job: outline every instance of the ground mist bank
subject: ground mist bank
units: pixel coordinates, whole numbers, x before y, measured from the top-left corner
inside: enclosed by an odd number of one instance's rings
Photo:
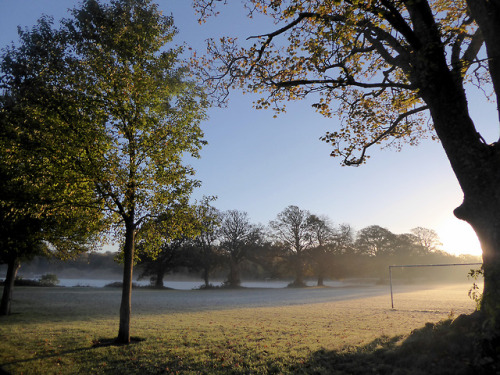
[[[441,251],[418,257],[399,257],[394,255],[373,257],[356,254],[341,254],[333,256],[328,266],[329,271],[326,276],[331,279],[366,278],[376,278],[383,282],[387,282],[389,265],[414,264],[433,264],[481,262],[480,257],[467,255],[455,256]],[[42,257],[36,257],[30,262],[23,264],[19,272],[20,277],[29,279],[38,277],[45,274],[55,274],[59,278],[102,279],[121,279],[122,266],[118,261],[118,253],[112,252],[83,253],[73,260],[64,261]],[[397,269],[393,270],[393,277],[404,282],[412,282],[424,280],[437,281],[453,281],[462,282],[467,280],[467,274],[472,266],[439,268]],[[293,270],[287,269],[281,265],[266,268],[252,261],[247,260],[242,263],[241,272],[243,280],[262,280],[277,279],[288,280],[293,277]],[[180,279],[201,280],[201,273],[186,266],[179,266],[172,270],[167,277],[174,279]],[[227,276],[228,268],[222,265],[212,274],[212,280],[223,280]],[[313,267],[308,267],[306,275],[311,281],[315,276]],[[0,274],[6,274],[6,265],[0,265]],[[136,277],[141,274],[141,265],[139,265],[135,273]]]

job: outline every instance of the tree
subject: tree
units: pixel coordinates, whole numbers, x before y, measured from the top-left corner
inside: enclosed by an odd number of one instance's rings
[[[183,203],[174,205],[168,207],[168,211],[154,219],[144,224],[137,239],[136,261],[140,264],[142,270],[139,279],[147,276],[151,276],[151,280],[156,288],[164,288],[163,280],[165,275],[169,272],[181,267],[190,265],[189,258],[187,254],[193,239],[201,235],[206,227],[207,217],[200,214],[205,213],[210,207],[209,202],[215,198],[209,197],[205,197],[201,204],[188,204],[186,195]],[[178,223],[182,223],[182,232],[178,231]]]
[[[178,57],[183,48],[165,49],[165,45],[171,41],[176,31],[171,17],[164,16],[150,0],[114,0],[106,4],[93,0],[85,0],[80,7],[72,10],[72,18],[63,20],[60,30],[54,30],[49,22],[39,23],[32,32],[33,36],[49,39],[54,48],[40,51],[37,61],[41,61],[40,75],[33,74],[30,61],[21,61],[29,77],[36,76],[43,93],[48,95],[30,105],[32,117],[43,119],[45,137],[67,142],[61,146],[62,151],[55,150],[62,157],[52,160],[51,165],[59,164],[66,170],[85,176],[84,182],[91,185],[100,205],[93,205],[116,225],[118,236],[123,239],[123,257],[124,269],[119,331],[117,341],[121,343],[130,343],[131,289],[136,237],[144,224],[168,212],[168,208],[187,199],[199,182],[193,179],[194,170],[182,162],[186,155],[198,156],[198,152],[204,143],[199,123],[205,118],[206,101],[200,88],[187,79],[188,69],[179,62]],[[175,223],[167,223],[169,231],[181,233],[186,222],[180,221]],[[80,189],[70,190],[77,197],[80,193]]]
[[[191,242],[196,255],[193,257],[193,261],[190,266],[195,269],[201,269],[204,282],[204,287],[208,289],[210,286],[209,277],[212,272],[221,262],[220,255],[217,249],[217,245],[219,244],[220,227],[222,219],[221,214],[217,209],[211,206],[207,203],[199,206],[197,212],[197,216],[201,224],[201,231]]]
[[[311,215],[308,219],[308,223],[311,231],[313,244],[310,253],[311,257],[315,263],[315,267],[318,279],[316,284],[319,286],[324,286],[324,278],[331,266],[332,262],[332,256],[336,249],[334,245],[334,238],[335,236],[334,231],[328,217],[319,217],[315,215]]]
[[[372,257],[378,256],[378,257],[386,255],[394,255],[396,240],[396,235],[395,235],[387,229],[376,225],[373,225],[362,229],[357,233],[357,237],[355,242],[355,246],[358,253]]]
[[[56,212],[47,213],[48,210],[40,211],[36,217],[34,212],[30,214],[21,214],[15,210],[25,210],[19,206],[33,206],[32,201],[26,199],[26,191],[16,190],[16,202],[10,201],[8,196],[2,194],[0,209],[0,264],[7,264],[7,269],[0,307],[0,315],[9,315],[11,311],[11,302],[15,279],[22,262],[29,261],[36,256],[54,257],[65,260],[72,258],[83,252],[96,248],[99,237],[100,225],[95,225],[100,221],[94,216],[84,215],[85,212],[76,210],[73,216],[69,217]],[[5,192],[5,186],[9,185],[9,180],[3,180],[1,191]]]
[[[266,278],[275,279],[280,279],[285,277],[289,277],[290,274],[286,260],[288,254],[286,249],[279,243],[273,243],[270,239],[266,239],[256,246],[253,247],[251,252],[247,254],[247,258],[252,264],[256,265],[267,274]]]
[[[353,235],[354,231],[352,227],[348,224],[344,223],[339,225],[335,233],[334,239],[334,243],[337,253],[340,254],[353,253],[353,241],[354,243]]]
[[[41,220],[28,216],[15,215],[12,213],[16,208],[29,202],[32,195],[25,189],[20,189],[23,185],[16,181],[17,169],[15,173],[10,172],[3,162],[0,166],[0,177],[2,182],[0,185],[1,198],[0,211],[0,264],[7,264],[7,269],[0,307],[0,315],[6,315],[10,314],[12,293],[16,276],[22,260],[29,259],[42,252],[42,248],[43,244],[40,239],[41,225]],[[2,135],[0,139],[4,140],[9,123],[2,121],[1,125]],[[5,161],[5,152],[0,151],[1,161]],[[2,105],[2,115],[4,115],[6,110],[4,105]],[[2,150],[5,150],[5,142],[2,142]],[[5,116],[2,116],[2,120],[5,120]]]
[[[186,240],[187,239],[182,237],[171,240],[165,241],[157,254],[152,254],[146,251],[144,256],[138,263],[141,269],[139,280],[150,275],[151,285],[158,289],[162,289],[164,286],[164,278],[167,273],[174,270],[182,264],[179,261],[179,252],[181,252],[182,247]],[[141,252],[140,244],[137,245],[137,253]]]
[[[0,234],[0,264],[7,264],[7,269],[0,307],[0,315],[9,315],[11,311],[11,302],[15,279],[18,271],[21,265],[21,261],[28,260],[38,254],[43,253],[43,243],[40,239],[40,221],[29,217],[15,220],[8,217],[9,210],[5,207],[1,207],[0,212],[1,227]]]
[[[42,49],[48,51],[55,46],[46,43],[48,38],[39,38],[34,34],[20,32],[23,44],[19,50],[7,50],[0,58],[1,83],[0,100],[0,189],[0,264],[7,264],[7,270],[0,308],[0,315],[8,315],[11,310],[11,301],[15,279],[22,262],[29,261],[35,256],[56,257],[65,260],[95,247],[99,239],[99,233],[105,226],[100,212],[89,210],[88,205],[96,204],[94,192],[87,185],[81,182],[81,176],[60,169],[59,179],[55,177],[53,170],[47,167],[46,159],[53,158],[52,148],[64,148],[56,143],[43,144],[43,135],[37,132],[40,128],[40,123],[26,114],[30,109],[28,104],[39,88],[37,73],[28,77],[23,67],[23,62],[30,62],[32,73],[40,67],[36,58]],[[79,197],[72,197],[71,189],[80,189]],[[41,32],[48,24],[42,19],[39,26]],[[30,134],[24,130],[30,126],[37,131]]]
[[[426,228],[420,227],[415,228],[411,229],[411,233],[417,237],[419,242],[422,247],[426,249],[427,252],[433,252],[437,250],[442,244],[439,238],[439,235],[434,230]]]
[[[455,216],[469,223],[477,234],[482,246],[484,267],[484,294],[481,307],[491,327],[500,333],[500,156],[499,142],[487,143],[478,131],[469,113],[466,88],[469,83],[491,90],[499,110],[500,78],[500,6],[498,1],[480,0],[323,1],[273,0],[246,0],[250,13],[261,13],[272,17],[278,25],[274,31],[249,38],[250,46],[240,47],[234,39],[224,38],[220,44],[210,42],[209,48],[215,71],[207,71],[213,88],[224,96],[230,87],[240,87],[247,91],[256,91],[263,94],[256,107],[272,106],[282,111],[284,101],[309,97],[315,100],[313,106],[322,114],[329,117],[336,113],[343,119],[340,129],[326,134],[323,139],[333,145],[332,156],[342,156],[345,165],[358,165],[365,162],[370,147],[383,144],[399,147],[405,143],[414,144],[427,135],[439,139],[464,194],[464,201],[454,212]],[[217,0],[196,0],[196,5],[203,18],[211,13]]]
[[[222,213],[222,218],[220,230],[220,248],[227,256],[230,268],[227,283],[230,287],[236,287],[241,284],[240,273],[240,264],[246,257],[249,250],[260,242],[261,236],[261,231],[259,227],[251,223],[246,212],[234,210],[229,210]]]
[[[304,277],[304,269],[306,261],[307,251],[313,246],[313,235],[311,222],[309,220],[311,214],[306,210],[301,210],[298,206],[290,205],[277,215],[276,220],[270,221],[269,226],[272,232],[272,236],[276,242],[281,243],[285,246],[292,266],[295,274],[295,279],[291,285],[299,287],[305,286]]]
[[[395,257],[400,260],[397,261],[406,263],[416,258],[421,258],[430,253],[427,248],[423,246],[418,236],[417,236],[412,233],[404,233],[402,234],[396,235],[394,247],[394,251]]]

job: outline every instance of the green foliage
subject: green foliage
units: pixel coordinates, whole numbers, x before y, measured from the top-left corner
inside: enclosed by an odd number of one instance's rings
[[[7,89],[4,102],[10,105],[7,119],[12,124],[10,142],[5,160],[12,165],[22,159],[29,168],[28,182],[41,188],[40,206],[49,198],[66,208],[68,216],[76,207],[105,214],[107,222],[117,223],[134,212],[140,224],[146,217],[157,216],[166,211],[166,207],[191,192],[200,182],[190,179],[195,171],[181,162],[184,154],[196,156],[204,142],[199,124],[205,117],[204,110],[206,103],[203,92],[194,83],[187,80],[188,67],[177,61],[181,48],[167,50],[163,46],[171,41],[176,32],[172,18],[163,16],[150,1],[115,1],[108,5],[89,0],[72,11],[73,18],[64,20],[60,29],[55,29],[50,18],[41,18],[33,29],[20,32],[21,46],[8,48],[3,56],[2,83]],[[86,221],[89,226],[97,222],[94,218]]]
[[[482,279],[484,275],[484,270],[482,265],[481,268],[477,269],[471,269],[468,274],[468,278],[473,280],[473,283],[468,293],[468,295],[476,304],[476,310],[480,310],[483,294],[480,289],[478,285],[478,279]]]
[[[71,146],[75,141],[68,132],[55,126],[57,117],[64,108],[62,94],[53,89],[52,85],[63,40],[51,29],[51,19],[42,18],[31,32],[21,30],[19,34],[21,46],[4,48],[0,61],[2,92],[0,96],[0,152],[2,185],[0,203],[0,213],[2,220],[1,250],[0,259],[16,257],[22,260],[30,259],[33,255],[42,254],[66,259],[91,248],[98,240],[98,234],[102,229],[102,218],[100,213],[89,208],[96,200],[90,183],[84,181],[83,176],[65,163],[70,156]],[[56,109],[52,115],[47,114],[52,109]]]
[[[59,280],[57,276],[58,275],[52,274],[43,274],[39,280],[39,281],[42,286],[54,286],[58,285],[60,281]]]
[[[430,68],[439,65],[427,55],[435,47],[443,54],[452,74],[457,81],[484,83],[489,79],[483,64],[475,59],[482,43],[477,26],[470,17],[465,1],[424,1],[420,6],[413,2],[352,1],[245,0],[244,3],[250,17],[258,14],[272,19],[276,25],[275,29],[248,38],[246,43],[231,37],[208,41],[208,55],[200,65],[200,71],[219,98],[225,100],[231,87],[257,94],[261,97],[255,103],[256,108],[272,108],[278,113],[283,112],[291,101],[309,98],[316,111],[327,117],[338,116],[343,124],[337,129],[327,133],[322,139],[333,146],[332,156],[341,156],[345,165],[365,162],[367,148],[380,144],[398,149],[405,143],[416,145],[425,137],[437,138],[425,115],[430,106],[422,98],[420,90],[431,84]],[[212,0],[195,0],[195,6],[203,20],[215,13],[219,2]],[[467,71],[471,66],[477,67],[472,74]],[[427,50],[418,46],[427,43]],[[427,11],[432,19],[424,18]],[[439,34],[429,36],[435,29]],[[429,44],[431,39],[440,45]]]

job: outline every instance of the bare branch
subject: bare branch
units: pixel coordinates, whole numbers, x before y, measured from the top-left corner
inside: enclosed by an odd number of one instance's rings
[[[366,145],[363,146],[361,154],[359,158],[355,158],[348,160],[346,159],[350,156],[350,152],[344,159],[344,164],[348,166],[358,166],[363,163],[366,153],[367,149],[376,144],[383,139],[391,134],[395,130],[399,123],[408,117],[417,113],[427,110],[429,106],[422,106],[406,112],[399,115],[396,119],[390,126],[390,127]]]

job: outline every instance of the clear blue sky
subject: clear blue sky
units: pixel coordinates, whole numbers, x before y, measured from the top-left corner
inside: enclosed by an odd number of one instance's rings
[[[337,119],[324,119],[306,103],[290,103],[286,114],[274,118],[271,111],[258,111],[252,108],[254,97],[233,92],[228,107],[223,109],[214,108],[209,111],[210,119],[203,126],[209,144],[202,152],[202,158],[193,162],[203,186],[195,195],[218,195],[215,206],[221,210],[236,209],[248,212],[253,222],[266,224],[288,205],[293,204],[317,214],[329,216],[334,223],[348,223],[358,230],[373,224],[383,226],[395,233],[404,233],[419,225],[436,230],[444,244],[444,250],[454,253],[480,253],[479,245],[470,226],[453,217],[452,210],[461,203],[463,196],[440,144],[432,141],[423,141],[419,147],[406,147],[401,151],[372,149],[369,163],[357,168],[340,166],[340,160],[329,157],[329,147],[318,138],[338,125]],[[273,24],[247,18],[238,1],[233,7],[221,7],[221,16],[199,25],[189,0],[157,0],[165,13],[172,13],[179,32],[176,43],[185,42],[203,54],[205,38],[225,35],[245,37],[270,31]],[[17,26],[32,26],[42,13],[53,16],[57,20],[68,15],[66,10],[79,2],[73,0],[0,0],[0,47],[17,40]],[[482,124],[487,141],[498,137],[498,123],[494,105],[490,104],[477,92],[470,101],[474,119]]]

